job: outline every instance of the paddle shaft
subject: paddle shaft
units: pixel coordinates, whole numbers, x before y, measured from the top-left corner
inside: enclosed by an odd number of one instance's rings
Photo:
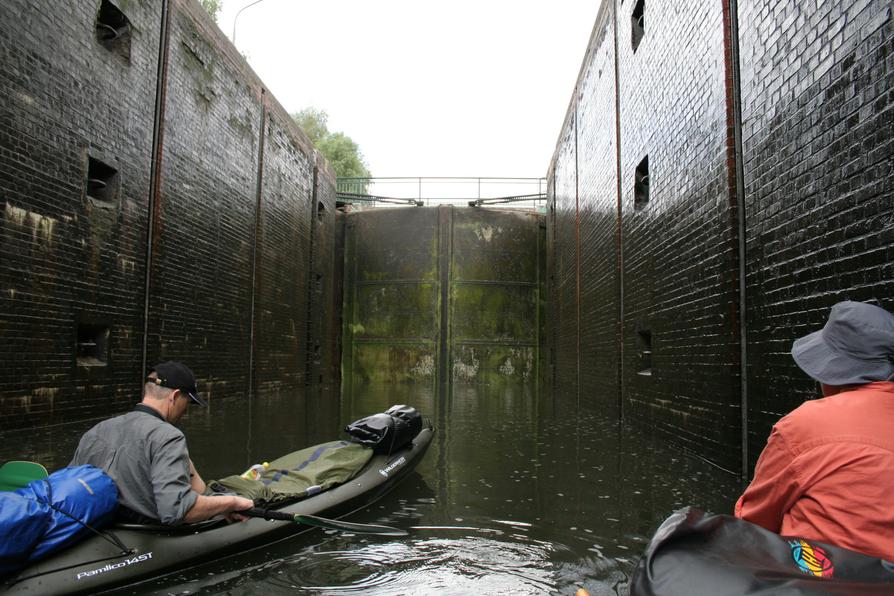
[[[288,521],[299,524],[356,533],[381,535],[386,536],[408,536],[407,531],[388,526],[355,523],[329,519],[307,514],[290,514],[285,512],[258,508],[250,508],[236,513],[250,517],[256,517],[269,520]]]
[[[256,517],[269,520],[288,521],[295,522],[295,515],[273,510],[269,510],[255,507],[253,508],[236,512],[237,513],[249,517]]]

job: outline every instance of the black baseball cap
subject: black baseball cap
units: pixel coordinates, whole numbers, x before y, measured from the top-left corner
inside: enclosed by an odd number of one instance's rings
[[[185,365],[179,362],[173,361],[168,361],[155,365],[150,372],[156,372],[157,378],[152,378],[147,376],[147,382],[152,382],[158,385],[172,389],[177,389],[185,393],[196,403],[202,406],[208,405],[198,394],[196,387],[196,382],[194,373]]]

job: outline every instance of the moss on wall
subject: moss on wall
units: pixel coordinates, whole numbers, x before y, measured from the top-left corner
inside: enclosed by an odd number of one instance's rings
[[[540,270],[542,244],[538,240],[543,217],[531,212],[455,208],[418,208],[355,212],[348,215],[345,262],[345,343],[343,370],[347,388],[353,381],[434,383],[446,379],[454,383],[523,384],[536,383],[540,340],[538,307],[541,289]],[[444,349],[447,370],[437,370]]]

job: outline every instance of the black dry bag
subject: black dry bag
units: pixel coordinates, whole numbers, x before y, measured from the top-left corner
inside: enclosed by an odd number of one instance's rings
[[[845,595],[862,596],[894,593],[894,563],[814,540],[797,537],[784,537],[744,520],[728,515],[714,515],[689,507],[675,512],[657,530],[631,578],[630,591],[631,596],[713,596],[776,595],[794,596]]]
[[[389,455],[411,442],[422,429],[422,417],[414,408],[403,405],[394,405],[384,413],[375,414],[351,423],[345,427],[345,431],[350,435],[352,441],[372,448],[374,453]]]

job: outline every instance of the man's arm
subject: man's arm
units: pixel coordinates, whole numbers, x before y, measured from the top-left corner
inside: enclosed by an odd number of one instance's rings
[[[189,459],[189,468],[190,480],[192,488],[198,495],[195,503],[182,520],[186,523],[192,523],[208,519],[216,515],[223,514],[231,521],[243,520],[247,518],[238,514],[239,511],[253,507],[254,503],[249,499],[236,496],[204,496],[203,494],[206,489],[206,484],[197,471],[191,459]]]
[[[797,467],[796,458],[778,429],[774,427],[766,446],[760,456],[755,471],[753,480],[735,505],[735,516],[759,525],[775,533],[780,533],[784,516],[792,507],[803,492]]]
[[[178,431],[169,437],[167,441],[155,447],[152,463],[152,480],[158,518],[163,524],[195,523],[222,514],[232,521],[246,518],[235,512],[253,507],[253,503],[250,499],[234,496],[205,496],[198,493],[197,488],[205,489],[205,483],[195,470],[187,451],[185,437]]]
[[[188,523],[193,523],[205,520],[218,515],[223,514],[231,521],[245,519],[245,517],[238,514],[238,512],[253,507],[254,503],[249,499],[233,495],[215,496],[210,496],[198,495],[195,503],[183,518],[183,522]]]

